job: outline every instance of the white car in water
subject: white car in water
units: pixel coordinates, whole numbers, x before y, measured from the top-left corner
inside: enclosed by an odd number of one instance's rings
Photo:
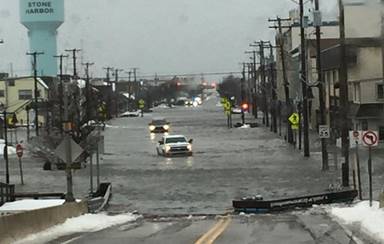
[[[169,156],[184,155],[188,156],[192,156],[193,152],[192,151],[192,144],[193,140],[191,138],[188,142],[186,138],[186,137],[182,135],[166,135],[158,142],[156,150],[158,155]]]

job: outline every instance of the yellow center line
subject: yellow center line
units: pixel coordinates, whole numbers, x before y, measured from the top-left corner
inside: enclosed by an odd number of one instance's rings
[[[214,243],[214,242],[226,229],[230,223],[231,222],[231,218],[229,217],[228,216],[224,223],[220,226],[221,227],[217,229],[210,238],[211,239],[208,239],[207,243],[210,244]]]
[[[195,244],[212,244],[224,231],[228,226],[231,221],[231,219],[229,216],[225,216],[227,217],[222,218],[207,232],[196,241]]]

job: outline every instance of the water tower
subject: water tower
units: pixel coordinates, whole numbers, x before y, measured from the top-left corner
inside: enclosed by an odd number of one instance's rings
[[[38,56],[37,69],[39,75],[50,76],[57,76],[57,60],[52,56],[57,55],[57,42],[56,40],[58,27],[64,22],[64,0],[19,0],[20,8],[20,18],[21,22],[28,30],[30,52],[44,52],[44,55]]]

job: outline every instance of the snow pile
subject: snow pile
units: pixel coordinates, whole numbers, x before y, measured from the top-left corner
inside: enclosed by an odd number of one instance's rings
[[[15,242],[19,244],[41,243],[45,243],[53,240],[59,237],[73,234],[78,233],[95,232],[112,226],[134,221],[140,216],[134,215],[129,213],[120,215],[110,216],[105,213],[99,214],[87,214],[74,218],[67,219],[64,223],[50,228],[42,232],[30,235],[23,239]]]
[[[0,211],[24,211],[38,209],[51,207],[61,205],[66,201],[62,199],[53,199],[39,200],[27,199],[25,200],[21,200],[13,202],[8,202],[4,204],[4,205],[0,207]]]
[[[7,147],[8,151],[8,155],[12,155],[16,154],[16,148],[11,146],[9,146]],[[0,155],[3,155],[5,144],[0,142]]]
[[[374,201],[372,207],[369,206],[369,201],[363,201],[349,207],[333,207],[327,210],[328,212],[343,224],[347,225],[357,225],[361,227],[361,230],[373,238],[380,241],[380,242],[384,242],[384,234],[383,230],[384,222],[384,209],[379,209],[379,202]]]
[[[250,128],[250,125],[249,124],[245,124],[240,127],[238,128],[242,128],[245,129]]]

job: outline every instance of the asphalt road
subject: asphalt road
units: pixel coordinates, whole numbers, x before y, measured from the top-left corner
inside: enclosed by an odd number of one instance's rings
[[[306,212],[284,213],[269,215],[230,215],[232,199],[249,195],[262,194],[266,199],[322,192],[332,183],[338,183],[338,173],[334,171],[323,173],[318,159],[314,158],[306,159],[280,139],[263,127],[251,129],[227,129],[225,118],[217,98],[213,97],[200,107],[194,108],[157,108],[152,114],[148,114],[143,118],[120,118],[113,121],[105,131],[106,149],[103,166],[103,176],[113,182],[113,198],[109,210],[111,214],[136,210],[145,217],[137,222],[115,227],[96,233],[87,233],[57,240],[59,242],[66,240],[70,243],[204,243],[319,243],[355,243],[345,231],[322,212]],[[153,136],[148,133],[147,125],[153,117],[163,117],[171,121],[171,134],[182,134],[194,139],[194,157],[165,158],[157,155],[155,148],[160,135]],[[236,116],[234,122],[240,121],[240,117]],[[248,116],[249,121],[253,120]]]
[[[225,117],[217,97],[213,96],[200,107],[155,108],[154,112],[138,118],[119,118],[111,121],[104,132],[105,140],[105,153],[101,165],[101,181],[113,182],[113,197],[108,210],[111,214],[136,211],[144,216],[140,221],[112,228],[96,233],[82,233],[78,235],[59,238],[51,243],[134,243],[208,243],[213,240],[217,243],[354,243],[346,232],[322,212],[302,212],[247,216],[226,215],[231,212],[231,200],[245,196],[260,194],[266,199],[297,196],[325,191],[331,183],[337,185],[340,181],[340,171],[332,169],[327,172],[322,172],[318,152],[314,152],[310,158],[304,158],[298,150],[294,149],[265,127],[243,129],[239,128],[227,129]],[[193,148],[195,154],[191,157],[165,158],[156,154],[156,144],[162,134],[151,135],[148,130],[148,124],[154,117],[165,117],[171,124],[171,134],[181,134],[194,139]],[[16,185],[19,191],[65,191],[65,176],[63,171],[34,171],[43,164],[32,160],[26,165],[25,186]],[[84,196],[89,192],[89,167],[74,172],[75,196]],[[236,115],[233,122],[240,122],[240,116]],[[249,114],[245,119],[254,122]],[[13,173],[17,175],[17,167],[13,167]],[[375,172],[380,173],[381,167]]]
[[[169,217],[146,219],[140,219],[134,223],[130,223],[111,228],[95,233],[83,233],[60,238],[49,243],[51,244],[66,243],[81,244],[85,243],[100,244],[108,243],[119,244],[125,243],[130,244],[143,243],[147,244],[170,243],[180,243],[203,244],[209,243],[230,244],[239,243],[276,244],[280,243],[289,244],[297,244],[301,243],[310,244],[342,244],[373,243],[368,240],[364,240],[345,230],[339,225],[334,222],[322,212],[304,211],[299,212],[264,215],[230,215],[211,217],[213,216],[189,217]]]

